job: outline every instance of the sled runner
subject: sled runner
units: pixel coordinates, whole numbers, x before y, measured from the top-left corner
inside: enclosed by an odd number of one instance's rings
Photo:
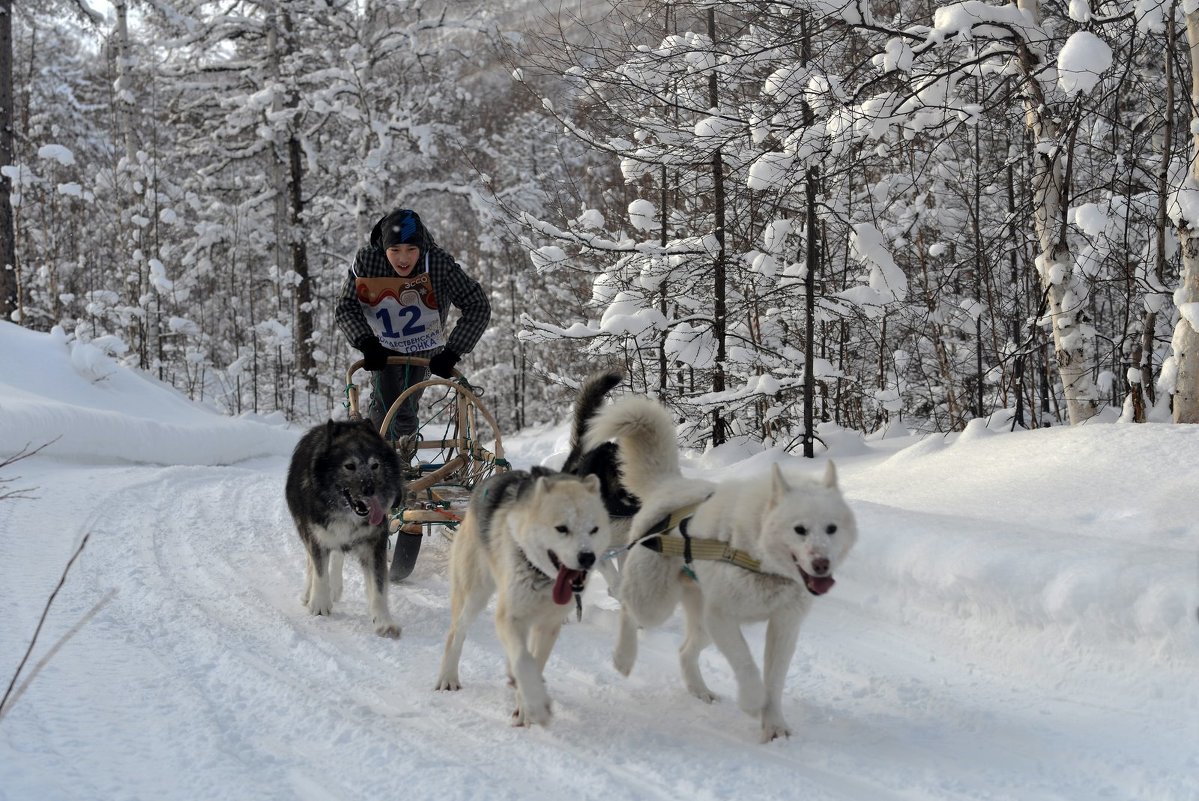
[[[501,434],[497,423],[480,398],[482,393],[456,369],[452,380],[431,375],[425,380],[409,387],[396,399],[384,417],[380,430],[385,439],[400,406],[412,394],[423,389],[434,410],[430,417],[422,421],[415,442],[392,442],[400,454],[405,480],[404,500],[389,512],[389,531],[395,538],[394,554],[389,573],[391,582],[401,581],[411,573],[425,535],[440,526],[448,538],[461,520],[473,487],[494,473],[507,471],[510,466],[504,458]],[[352,378],[364,363],[360,359],[349,366],[346,378],[346,393],[351,419],[360,418],[359,389]],[[426,367],[428,359],[406,356],[391,356],[388,363]],[[444,397],[432,401],[431,394],[437,387],[445,390]],[[480,417],[491,435],[486,437],[480,429]]]

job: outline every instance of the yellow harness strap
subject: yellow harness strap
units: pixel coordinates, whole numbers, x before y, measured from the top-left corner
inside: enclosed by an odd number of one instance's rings
[[[696,538],[686,533],[689,523],[698,503],[676,511],[649,528],[646,537],[639,540],[640,544],[663,555],[683,557],[688,565],[694,560],[709,561],[723,561],[754,572],[760,572],[760,563],[745,552],[734,548],[729,543],[713,539]]]

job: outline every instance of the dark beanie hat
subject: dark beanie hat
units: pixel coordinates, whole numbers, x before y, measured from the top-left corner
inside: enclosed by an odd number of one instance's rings
[[[416,212],[406,209],[398,209],[390,213],[382,219],[376,228],[379,234],[378,240],[380,249],[385,249],[396,245],[414,245],[423,249],[426,245],[425,228]]]

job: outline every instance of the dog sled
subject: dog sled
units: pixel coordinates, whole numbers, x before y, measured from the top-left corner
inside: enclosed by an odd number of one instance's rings
[[[493,474],[511,469],[504,457],[501,432],[495,418],[482,401],[480,389],[471,385],[457,369],[452,378],[445,379],[430,374],[427,379],[405,389],[388,410],[380,426],[380,434],[391,443],[387,433],[403,402],[421,389],[433,412],[422,423],[414,440],[393,442],[399,455],[405,480],[405,492],[401,505],[389,511],[389,533],[395,537],[394,555],[388,572],[391,582],[401,581],[411,573],[424,538],[438,529],[449,538],[461,520],[473,488]],[[361,418],[359,387],[354,381],[354,374],[363,368],[363,359],[349,365],[346,376],[346,393],[351,419]],[[406,356],[391,356],[388,364],[428,367],[428,359]],[[439,388],[445,392],[442,398],[430,398],[430,393]]]

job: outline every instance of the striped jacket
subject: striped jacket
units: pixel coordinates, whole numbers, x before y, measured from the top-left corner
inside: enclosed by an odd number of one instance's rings
[[[413,275],[428,272],[434,294],[437,298],[440,317],[444,327],[451,304],[460,309],[462,315],[447,338],[446,347],[461,355],[469,353],[483,335],[490,321],[491,309],[489,298],[477,281],[467,276],[460,266],[441,248],[435,245],[423,252],[420,265]],[[372,246],[367,246],[360,249],[342,287],[335,315],[339,327],[352,345],[364,336],[374,336],[356,294],[355,281],[357,277],[391,277],[396,275],[382,251]]]

